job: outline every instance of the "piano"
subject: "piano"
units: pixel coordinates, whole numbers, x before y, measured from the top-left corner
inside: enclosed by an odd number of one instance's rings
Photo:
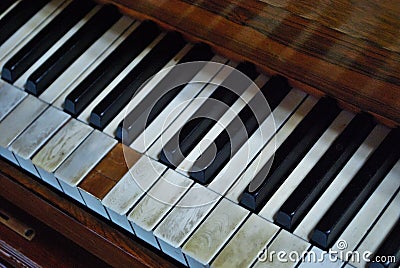
[[[0,259],[3,265],[26,266],[79,265],[138,267],[400,267],[400,140],[400,52],[398,34],[400,5],[394,1],[284,1],[266,0],[232,1],[136,0],[91,1],[65,0],[5,0],[0,3],[0,178],[1,220]],[[39,244],[51,233],[56,233],[52,246]],[[29,228],[30,219],[45,227]],[[72,263],[66,256],[69,252],[76,257]]]

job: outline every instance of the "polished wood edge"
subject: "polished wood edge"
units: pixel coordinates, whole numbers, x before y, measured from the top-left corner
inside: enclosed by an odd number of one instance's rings
[[[8,264],[14,267],[41,267],[41,266],[22,254],[16,249],[10,245],[6,242],[0,239],[0,262],[2,260]]]
[[[191,42],[203,42],[209,44],[216,52],[235,60],[252,62],[269,75],[280,74],[288,78],[291,85],[317,96],[328,95],[349,106],[353,106],[371,114],[381,123],[391,126],[400,125],[400,52],[384,48],[373,42],[350,35],[295,14],[284,8],[255,0],[241,1],[219,0],[215,1],[173,0],[168,1],[150,0],[96,0],[101,3],[111,3],[119,7],[122,12],[140,20],[148,19],[156,22],[163,28],[180,32]],[[303,34],[310,36],[305,43],[299,43],[298,37]],[[275,23],[277,32],[266,29],[267,23]]]
[[[163,253],[158,254],[138,242],[134,237],[130,238],[121,232],[115,229],[104,221],[99,219],[82,208],[75,204],[69,201],[51,188],[45,186],[2,159],[0,159],[0,196],[19,207],[37,219],[63,235],[112,266],[125,267],[176,267],[175,263],[167,259]]]

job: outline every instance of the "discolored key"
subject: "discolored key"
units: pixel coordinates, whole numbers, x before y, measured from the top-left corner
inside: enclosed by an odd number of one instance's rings
[[[371,118],[365,114],[358,114],[350,123],[346,128],[333,143],[321,158],[305,177],[288,199],[287,199],[278,212],[275,219],[276,223],[289,230],[293,230],[304,214],[308,212],[313,203],[319,198],[348,161],[367,136],[372,131],[374,124]]]
[[[118,112],[122,110],[124,106],[128,103],[135,93],[148,79],[159,71],[178,51],[182,49],[185,44],[185,42],[181,36],[177,33],[171,32],[166,35],[130,72],[126,76],[93,110],[90,116],[90,123],[97,128],[102,129],[109,123]]]
[[[259,211],[265,203],[285,180],[313,145],[335,118],[339,114],[340,110],[336,105],[332,99],[321,99],[278,149],[275,154],[272,165],[267,176],[264,172],[258,173],[243,193],[240,199],[240,204],[252,211]]]
[[[37,60],[59,39],[72,27],[88,13],[95,5],[93,2],[84,0],[82,1],[75,1],[70,4],[45,27],[22,48],[5,63],[2,70],[2,78],[7,81],[13,83]]]
[[[324,249],[330,247],[331,245],[362,206],[398,160],[400,156],[400,129],[392,130],[351,181],[321,219],[312,234],[311,241],[315,244]]]
[[[160,31],[154,23],[150,22],[143,22],[122,43],[92,72],[66,97],[64,105],[64,110],[74,116],[76,116],[82,112],[89,104],[123,69],[152,42],[160,32]]]
[[[58,78],[60,74],[68,68],[78,57],[116,22],[121,16],[116,7],[112,6],[104,6],[83,26],[70,38],[52,55],[36,70],[30,75],[26,83],[25,88],[26,90],[36,96],[40,95],[48,86]]]

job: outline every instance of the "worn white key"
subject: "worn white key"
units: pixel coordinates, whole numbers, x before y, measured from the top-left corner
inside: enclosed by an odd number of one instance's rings
[[[63,163],[55,172],[55,176],[59,181],[64,192],[74,198],[83,203],[84,203],[80,194],[76,187],[80,182],[94,167],[115,145],[117,141],[99,131],[94,130],[83,142]]]
[[[385,211],[362,242],[356,249],[356,250],[362,254],[368,251],[375,254],[379,247],[396,223],[400,217],[400,192],[398,192],[396,196],[392,201]],[[360,262],[355,262],[354,260],[350,260],[350,264],[356,267],[365,267],[366,261],[362,258],[360,258]],[[372,260],[373,254],[369,256]],[[399,177],[396,178],[399,179]]]
[[[36,169],[33,165],[31,159],[36,152],[43,146],[45,142],[53,136],[56,131],[62,127],[67,121],[70,117],[69,115],[53,107],[48,107],[46,111],[37,119],[13,142],[9,148],[15,155],[22,168],[39,177],[40,177]]]
[[[311,246],[309,243],[286,231],[286,230],[282,230],[274,239],[271,244],[267,246],[268,250],[264,252],[266,256],[259,255],[262,258],[258,258],[254,266],[252,267],[291,268],[295,267],[298,263],[302,261],[304,255],[306,255],[308,250]],[[279,252],[285,252],[281,256],[277,256]]]
[[[23,74],[15,81],[14,85],[20,88],[24,88],[26,82],[30,75],[36,70],[55,52],[71,37],[100,9],[100,6],[96,6],[83,18],[77,23],[64,35],[49,49],[44,53],[42,57],[41,57]]]
[[[103,58],[110,53],[109,49],[120,36],[132,22],[132,19],[125,17],[120,19],[106,32],[95,42],[78,58],[39,96],[39,98],[49,103],[53,103],[53,106],[62,109],[65,98],[74,88],[74,85],[89,73],[89,68],[91,71],[93,65],[97,65],[100,58]],[[62,101],[59,101],[61,96],[63,96]]]
[[[48,183],[60,190],[62,189],[53,173],[82,142],[90,134],[93,129],[89,126],[75,119],[71,119],[66,125],[57,132],[53,138],[49,140],[41,150],[33,157],[32,162],[35,166],[41,178]]]
[[[221,197],[212,191],[201,185],[195,184],[176,205],[173,209],[158,226],[154,231],[154,235],[163,240],[173,247],[177,248],[183,244],[183,243],[206,216],[213,208]]]
[[[305,257],[299,267],[300,268],[338,268],[342,267],[344,263],[337,256],[331,255],[327,252],[320,249],[316,247],[312,247],[311,249]]]
[[[345,254],[349,251],[353,251],[364,236],[368,231],[374,222],[379,216],[389,202],[400,186],[400,160],[396,164],[379,185],[347,227],[334,244],[333,250],[345,252]],[[338,248],[338,241],[346,241],[346,249]]]
[[[296,167],[280,187],[262,209],[259,214],[260,216],[272,221],[275,215],[279,209],[309,172],[316,164],[326,151],[354,117],[353,113],[342,111],[318,140]]]
[[[366,161],[369,156],[376,148],[388,133],[389,129],[382,126],[376,126],[363,143],[354,154],[324,193],[307,214],[294,231],[295,234],[307,241],[309,236],[319,221],[332,204]]]
[[[249,214],[249,211],[224,198],[221,201],[194,233],[190,237],[189,239],[182,248],[183,253],[190,256],[191,259],[198,262],[202,265],[207,265],[217,254],[227,242],[229,239],[240,226]]]
[[[129,210],[138,200],[154,183],[162,174],[166,170],[165,166],[145,156],[142,156],[107,194],[102,200],[102,204],[109,209],[126,218],[125,215]]]
[[[170,169],[168,169],[153,186],[133,209],[128,216],[128,219],[146,231],[151,231],[157,224],[168,212],[190,187],[195,182]]]
[[[219,73],[212,79],[210,84],[203,88],[203,85],[197,85],[198,90],[202,90],[198,96],[191,102],[181,114],[177,117],[173,114],[169,115],[173,117],[172,119],[166,119],[168,122],[174,118],[176,119],[170,124],[168,128],[162,130],[163,132],[161,135],[148,150],[146,154],[155,159],[158,159],[158,155],[160,154],[164,144],[168,142],[175,134],[178,130],[182,128],[187,121],[218,87],[229,75],[232,71],[232,68],[228,67],[223,67]],[[230,61],[229,66],[234,67],[236,66],[236,63]]]
[[[19,29],[5,42],[0,46],[0,66],[2,66],[21,48],[35,35],[41,30],[56,16],[72,1],[68,0],[69,1],[62,0],[53,0],[45,6],[38,12],[26,23]]]
[[[317,100],[311,96],[308,96],[306,99],[296,111],[276,134],[274,139],[273,139],[263,148],[261,152],[257,157],[240,177],[230,190],[226,193],[227,198],[237,203],[239,202],[239,198],[241,194],[254,177],[267,163],[273,159],[272,157],[274,153],[277,149],[291,133],[317,102]]]
[[[89,123],[92,110],[96,107],[98,103],[104,99],[121,80],[125,78],[128,73],[151,51],[161,40],[165,35],[165,33],[162,33],[154,40],[124,69],[106,88],[87,106],[82,112],[79,116],[78,119],[87,123]]]
[[[193,169],[192,168],[198,158],[203,154],[205,149],[209,147],[222,131],[227,128],[227,127],[234,118],[238,116],[239,112],[255,97],[260,97],[259,93],[259,89],[267,82],[268,78],[264,75],[260,75],[254,82],[256,86],[253,84],[246,89],[238,99],[230,107],[218,120],[218,121],[202,139],[193,149],[184,160],[180,163],[176,169],[178,171],[185,175],[189,175],[189,171]],[[231,148],[233,155],[239,148],[233,148]]]
[[[299,90],[293,89],[288,94],[269,116],[263,121],[261,125],[246,142],[217,175],[207,187],[222,195],[224,195],[250,163],[261,149],[265,146],[275,134],[276,130],[280,128],[296,109],[301,102],[307,95]]]
[[[185,108],[189,105],[190,101],[200,93],[199,85],[194,82],[199,81],[204,81],[209,82],[217,73],[227,61],[228,60],[220,56],[214,56],[211,63],[206,64],[200,72],[195,75],[190,84],[186,85],[153,121],[142,134],[141,134],[132,142],[130,146],[139,152],[144,153],[154,142],[161,134]],[[215,62],[222,63],[219,67]]]
[[[178,63],[193,46],[194,45],[188,44],[184,47],[162,68],[166,70],[160,73],[162,74],[151,77],[149,82],[135,94],[129,103],[125,106],[123,110],[117,114],[109,124],[104,128],[103,132],[109,135],[114,137],[116,133],[117,128],[120,122],[124,119],[128,112],[130,110],[135,107],[153,90],[160,90],[156,86],[161,80],[163,78],[167,75],[172,68],[170,68]]]
[[[278,232],[279,228],[271,223],[252,213],[242,226],[211,264],[211,267],[248,267],[257,259],[259,252],[263,250]]]
[[[132,19],[125,17],[123,17],[98,40],[80,57],[58,78],[40,95],[40,98],[58,108],[63,109],[65,99],[72,91],[79,84],[108,56],[136,29],[140,22],[133,23]]]
[[[22,91],[11,85],[5,82],[1,81],[0,82],[0,121],[7,115],[9,114],[11,110],[15,108],[27,95],[27,93]]]

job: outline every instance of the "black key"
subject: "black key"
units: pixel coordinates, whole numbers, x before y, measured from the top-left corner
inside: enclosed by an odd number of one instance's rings
[[[93,100],[97,97],[100,92],[105,89],[118,74],[135,58],[159,35],[160,31],[154,23],[146,21],[139,26],[104,60],[66,97],[64,105],[64,110],[74,116],[76,116],[82,112],[89,104]]]
[[[399,267],[400,261],[400,244],[399,240],[400,236],[400,219],[398,219],[395,225],[387,236],[386,238],[380,246],[372,259],[375,262],[371,262],[369,266],[371,268],[392,268]],[[383,262],[383,258],[385,259]]]
[[[40,95],[49,85],[57,79],[59,75],[63,72],[90,46],[121,17],[121,15],[115,6],[104,6],[82,27],[69,39],[35,71],[29,77],[25,86],[25,90],[36,96]]]
[[[176,138],[174,138],[165,145],[160,155],[160,161],[172,168],[176,168],[179,163],[183,161],[182,156],[186,157],[189,153],[214,125],[217,121],[211,118],[198,117],[187,122],[177,135],[179,135],[179,144],[178,149],[175,145]],[[237,79],[237,75],[233,73],[226,78],[222,85],[217,88],[209,97],[223,103],[227,106],[230,106],[240,97],[235,93],[241,94],[241,93],[250,86],[250,81],[243,79]],[[253,81],[258,75],[253,65],[248,63],[240,63],[236,69],[243,73]],[[214,107],[213,114],[214,118],[219,118],[226,111],[225,107],[221,105],[222,106]],[[202,110],[211,108],[205,102],[196,113]],[[235,88],[237,92],[236,93],[231,90],[228,88]]]
[[[265,178],[265,173],[258,173],[251,183],[247,187],[240,199],[240,204],[252,211],[259,211],[262,207],[285,180],[318,139],[332,122],[338,114],[341,111],[331,99],[321,99],[313,108],[302,121],[276,151],[270,171]]]
[[[49,49],[58,40],[80,20],[95,6],[94,2],[82,0],[84,1],[75,1],[70,4],[47,25],[22,48],[3,66],[2,73],[2,78],[7,81],[13,83]]]
[[[24,0],[12,8],[0,21],[0,46],[10,37],[22,26],[36,13],[44,6],[50,1],[48,0],[40,0],[34,1],[28,0]],[[15,1],[11,0],[6,0],[8,1],[1,0],[0,5],[0,14],[10,7]]]
[[[184,73],[180,72],[180,68],[172,69],[155,87],[145,98],[139,105],[134,108],[124,120],[125,127],[122,122],[119,124],[116,135],[117,139],[122,140],[122,128],[124,127],[124,143],[125,142],[130,144],[138,135],[144,131],[144,127],[149,126],[160,113],[176,96],[187,84],[183,84],[170,90],[168,90],[172,87],[171,83],[174,83],[177,79],[190,80],[197,74],[206,63],[200,65],[200,63],[196,66],[191,65],[190,72]],[[178,64],[196,61],[210,61],[214,55],[209,47],[203,44],[196,44],[178,63]]]
[[[227,127],[227,130],[222,132],[216,139],[214,143],[216,147],[216,152],[215,159],[210,163],[208,163],[207,156],[213,158],[213,146],[208,147],[204,153],[204,155],[200,157],[200,165],[197,161],[194,165],[195,170],[189,173],[191,178],[202,184],[206,184],[210,183],[215,174],[221,170],[233,155],[243,144],[257,129],[259,125],[258,123],[263,121],[269,114],[265,106],[262,112],[264,101],[257,98],[265,98],[270,107],[271,111],[280,103],[290,90],[290,87],[287,82],[286,79],[280,76],[275,76],[268,81],[261,90],[260,94],[255,96],[253,100],[255,101],[253,105],[247,105],[239,112],[238,117],[231,122]],[[256,116],[250,107],[259,107],[261,111]],[[243,133],[242,126],[245,126],[245,133]],[[229,137],[228,133],[232,134]]]
[[[285,202],[276,215],[275,220],[277,224],[289,230],[293,230],[312,206],[324,192],[364,140],[372,130],[374,125],[373,121],[368,115],[362,114],[358,114],[343,131],[332,144],[316,164],[305,177],[295,190]]]
[[[179,34],[175,33],[169,33],[132,69],[129,73],[93,110],[90,117],[90,123],[97,128],[102,129],[118,114],[131,99],[135,93],[149,78],[155,74],[182,49],[185,44],[185,42]]]
[[[359,210],[380,183],[398,160],[400,156],[400,129],[396,130],[392,130],[380,145],[373,153],[370,157],[347,186],[318,223],[311,237],[312,242],[323,249],[327,249],[336,239]]]

